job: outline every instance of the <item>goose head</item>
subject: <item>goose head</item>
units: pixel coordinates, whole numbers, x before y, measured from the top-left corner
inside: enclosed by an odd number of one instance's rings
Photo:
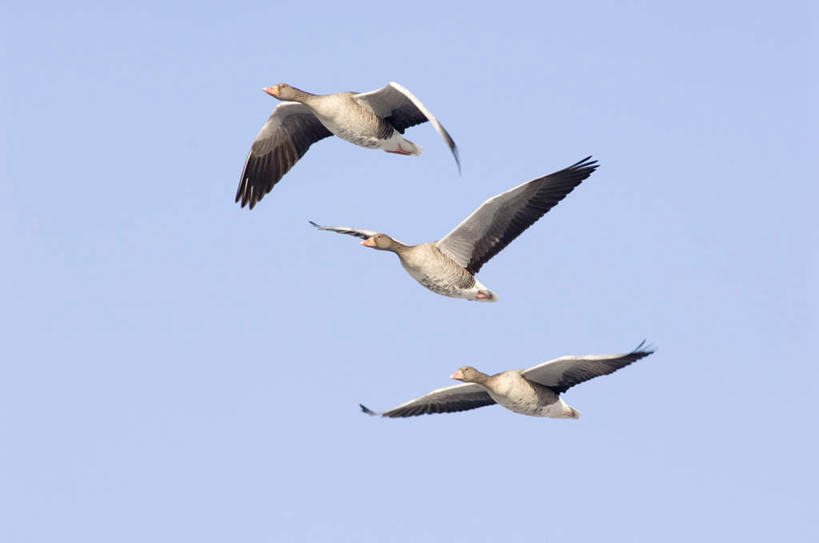
[[[280,100],[287,101],[299,101],[307,95],[305,92],[284,83],[280,83],[271,87],[265,88],[264,92]]]
[[[460,368],[456,372],[451,375],[451,378],[457,380],[464,382],[482,382],[485,378],[487,376],[474,368],[470,366],[465,366]]]
[[[379,250],[388,250],[395,251],[397,247],[397,242],[387,235],[382,233],[378,233],[364,240],[361,245]]]

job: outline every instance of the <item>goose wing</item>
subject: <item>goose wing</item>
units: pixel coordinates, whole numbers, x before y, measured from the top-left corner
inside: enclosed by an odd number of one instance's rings
[[[378,233],[378,232],[368,230],[336,226],[322,226],[312,221],[308,221],[311,225],[320,230],[329,231],[354,236],[363,239],[367,239]]]
[[[360,404],[362,411],[368,414],[394,418],[399,417],[408,417],[426,414],[446,413],[463,411],[494,404],[495,402],[481,386],[473,383],[465,383],[438,389],[387,411],[379,413],[375,412]]]
[[[283,102],[273,112],[254,140],[244,166],[235,199],[243,207],[248,204],[251,210],[295,164],[313,143],[332,135],[304,104],[294,102]]]
[[[391,82],[379,90],[364,93],[356,94],[355,99],[367,105],[379,117],[387,121],[396,129],[403,134],[406,128],[429,121],[448,145],[455,159],[460,172],[460,162],[457,147],[451,136],[432,113],[406,88],[395,82]]]
[[[465,220],[437,243],[439,249],[473,274],[477,273],[483,265],[552,208],[593,172],[599,165],[588,157],[573,165],[554,173],[532,180],[491,198],[485,202]]]
[[[325,226],[317,224],[313,221],[308,221],[311,225],[320,230],[329,231],[354,236],[363,239],[367,239],[379,233],[379,232],[369,230],[340,226]],[[396,242],[406,245],[399,240],[392,238]]]
[[[645,340],[631,352],[626,354],[593,355],[577,356],[565,356],[546,362],[523,371],[522,375],[529,380],[550,388],[560,395],[573,386],[599,376],[610,374],[654,352],[650,347],[644,347]]]

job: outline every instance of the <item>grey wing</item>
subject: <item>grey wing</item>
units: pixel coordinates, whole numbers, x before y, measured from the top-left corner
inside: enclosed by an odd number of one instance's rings
[[[631,352],[624,354],[573,356],[564,356],[525,370],[522,374],[526,379],[536,382],[551,389],[556,393],[561,394],[573,386],[599,376],[612,373],[655,352],[649,347],[644,347],[645,340]]]
[[[450,148],[460,172],[460,164],[458,150],[454,140],[437,119],[408,89],[395,82],[390,82],[387,86],[375,91],[355,95],[356,100],[367,104],[377,116],[387,121],[403,135],[405,129],[427,121],[431,123]]]
[[[437,242],[438,248],[473,274],[477,273],[483,265],[552,208],[593,172],[599,165],[588,157],[573,165],[554,173],[530,181],[489,199],[441,240]]]
[[[323,226],[318,224],[313,221],[309,221],[310,224],[316,228],[321,230],[330,231],[342,234],[346,234],[364,239],[371,237],[379,233],[379,232],[348,227],[336,226]],[[395,238],[391,238],[395,241],[404,245],[406,244]]]
[[[237,191],[235,201],[240,203],[243,208],[248,203],[250,210],[258,203],[304,154],[313,143],[332,135],[303,103],[284,102],[276,108],[258,134],[252,145],[244,166]]]
[[[360,404],[362,411],[368,414],[394,418],[401,417],[408,417],[426,414],[446,413],[463,411],[494,404],[495,402],[483,388],[473,383],[466,383],[439,389],[381,413],[375,412]]]
[[[311,225],[320,230],[330,231],[342,234],[345,234],[365,239],[377,234],[378,232],[361,229],[357,229],[348,227],[324,226],[318,224],[312,221],[309,221]]]

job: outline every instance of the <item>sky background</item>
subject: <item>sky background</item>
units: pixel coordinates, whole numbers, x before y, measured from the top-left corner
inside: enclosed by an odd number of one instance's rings
[[[82,2],[3,2],[0,8],[0,498],[1,542],[271,542],[720,541],[809,541],[819,537],[816,338],[819,280],[816,159],[819,148],[819,10],[816,3],[692,2],[662,7],[650,2],[356,3],[257,2],[236,4],[137,2],[122,6]],[[401,157],[330,139],[317,143],[251,213],[232,202],[245,156],[257,132],[277,103],[260,89],[284,81],[315,93],[374,90],[394,79],[411,89],[445,125],[460,147],[463,169],[460,176],[447,148],[429,124],[406,131],[424,150],[422,157]],[[479,280],[501,296],[496,305],[439,297],[413,282],[393,256],[361,248],[353,238],[315,231],[307,220],[384,231],[412,244],[439,239],[490,196],[593,154],[600,169],[480,271]],[[381,411],[447,384],[454,369],[467,363],[488,372],[527,367],[565,354],[626,353],[645,338],[659,350],[629,368],[571,389],[563,398],[584,414],[579,421],[529,418],[493,406],[459,414],[392,420],[364,416],[358,402]]]

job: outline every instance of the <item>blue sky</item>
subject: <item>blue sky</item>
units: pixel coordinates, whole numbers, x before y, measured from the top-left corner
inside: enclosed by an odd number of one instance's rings
[[[0,248],[5,258],[0,270],[0,540],[9,542],[280,541],[572,541],[809,540],[817,536],[817,277],[819,229],[815,211],[819,81],[814,66],[819,43],[819,10],[814,3],[687,3],[672,7],[647,2],[400,4],[209,3],[137,3],[122,7],[83,3],[4,3],[0,9]],[[434,130],[426,124],[406,133],[425,150],[418,159],[365,150],[335,139],[319,142],[251,213],[232,203],[242,164],[253,137],[277,103],[260,89],[282,81],[319,93],[377,89],[392,79],[408,87],[438,116],[461,148],[462,176]],[[307,220],[385,231],[411,243],[439,239],[490,196],[591,155],[602,164],[596,173],[481,270],[480,281],[501,296],[496,305],[436,297],[407,276],[393,256],[363,249],[354,239],[315,231]],[[489,371],[527,367],[564,354],[626,352],[646,337],[658,353],[615,374],[570,389],[565,400],[584,413],[579,421],[528,418],[494,407],[445,416],[381,421],[359,413],[358,402],[382,410],[449,383],[448,375],[465,363]]]

